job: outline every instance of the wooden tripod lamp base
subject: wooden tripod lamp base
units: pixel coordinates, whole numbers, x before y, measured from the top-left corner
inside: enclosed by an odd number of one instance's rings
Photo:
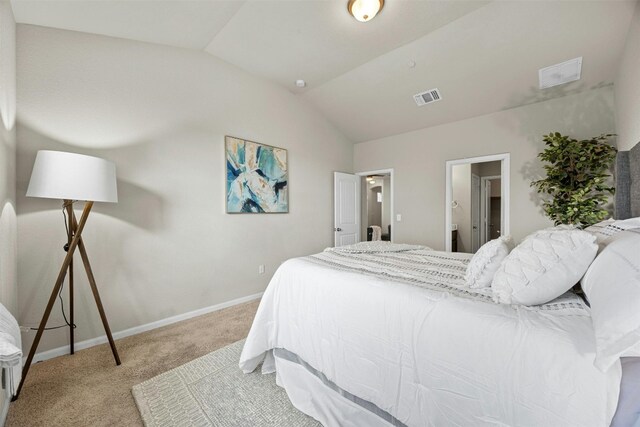
[[[74,354],[74,308],[73,303],[74,289],[73,258],[74,252],[78,249],[116,364],[121,365],[119,356],[111,332],[82,237],[82,233],[93,205],[94,201],[109,202],[117,202],[115,164],[99,158],[70,153],[51,151],[38,151],[27,193],[28,197],[58,198],[64,200],[63,207],[67,214],[68,224],[67,228],[68,240],[66,248],[67,252],[57,278],[23,369],[21,380],[13,401],[19,397],[44,330],[67,273],[69,273],[70,329],[70,353]],[[73,200],[84,200],[86,201],[79,223],[73,210]]]

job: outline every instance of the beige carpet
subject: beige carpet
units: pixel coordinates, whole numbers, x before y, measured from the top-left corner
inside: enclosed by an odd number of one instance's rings
[[[74,356],[64,356],[33,365],[19,399],[11,404],[6,426],[10,427],[19,426],[141,426],[142,422],[131,393],[131,388],[135,385],[178,366],[246,337],[258,306],[258,301],[237,306],[116,341],[122,362],[122,366],[116,367],[107,344],[76,352]]]

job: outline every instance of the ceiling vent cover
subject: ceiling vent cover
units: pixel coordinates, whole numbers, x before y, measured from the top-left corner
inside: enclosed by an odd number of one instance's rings
[[[578,58],[572,59],[561,63],[550,66],[539,70],[539,85],[540,89],[544,89],[579,80],[581,77],[582,56]]]
[[[420,93],[416,94],[413,98],[418,106],[422,106],[431,103],[439,101],[442,99],[441,95],[438,89],[436,88]]]

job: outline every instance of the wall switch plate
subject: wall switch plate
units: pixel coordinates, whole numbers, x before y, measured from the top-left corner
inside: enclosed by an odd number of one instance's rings
[[[397,214],[396,216],[396,220],[397,222],[401,222],[402,220],[402,216],[401,214]]]
[[[258,269],[258,273],[260,274],[264,274],[265,272],[265,265],[259,265]]]

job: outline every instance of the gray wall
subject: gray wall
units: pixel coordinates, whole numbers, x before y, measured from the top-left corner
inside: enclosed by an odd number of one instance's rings
[[[640,141],[640,0],[636,6],[622,56],[617,78],[615,82],[615,100],[618,141],[618,149],[623,150],[629,150]]]
[[[367,225],[370,226],[374,225],[381,226],[382,218],[382,205],[377,199],[377,194],[382,192],[382,186],[380,181],[376,180],[376,184],[369,184],[368,190],[367,203],[367,210],[368,218]]]
[[[303,100],[280,87],[253,76],[206,53],[42,27],[18,25],[18,166],[19,311],[22,324],[37,325],[64,255],[61,248],[66,236],[59,201],[23,198],[37,149],[48,149],[79,152],[104,157],[117,163],[119,204],[97,204],[83,234],[112,329],[118,331],[263,291],[280,263],[289,258],[318,252],[333,243],[333,171],[352,171],[354,151],[350,142]],[[288,149],[290,192],[290,214],[225,215],[225,183],[224,134],[236,136]],[[104,335],[85,277],[78,271],[76,308],[77,340]],[[67,344],[67,329],[46,332],[39,351]],[[50,325],[64,322],[56,305]],[[23,347],[28,348],[34,335],[26,334]],[[266,274],[258,275],[259,264],[266,265]]]
[[[485,162],[474,164],[472,168],[472,173],[473,173],[480,177],[493,176],[497,176],[501,175],[501,161],[493,161],[491,162]]]
[[[551,131],[559,131],[578,137],[589,137],[606,132],[614,132],[613,87],[607,86],[601,88],[483,116],[367,142],[355,145],[354,166],[356,170],[395,169],[395,213],[402,214],[402,222],[394,222],[396,241],[425,244],[436,249],[444,249],[445,199],[445,162],[449,160],[507,152],[511,153],[511,232],[517,240],[534,230],[545,227],[552,223],[541,212],[539,197],[530,186],[531,181],[541,176],[542,168],[536,156],[543,148],[542,135]]]

